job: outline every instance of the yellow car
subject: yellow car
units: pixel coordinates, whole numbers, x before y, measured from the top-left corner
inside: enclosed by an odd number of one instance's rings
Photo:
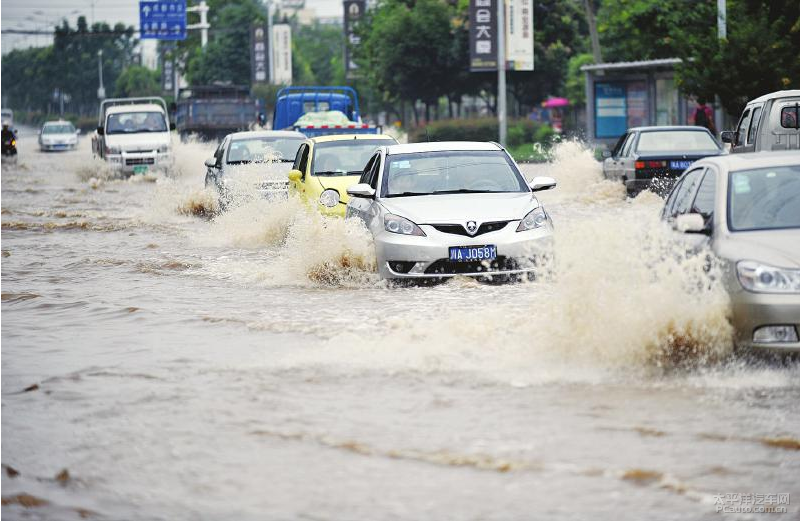
[[[308,139],[300,146],[292,169],[289,173],[289,193],[297,195],[309,205],[315,207],[325,215],[344,217],[346,205],[348,201],[347,188],[358,183],[364,168],[378,146],[398,144],[395,139],[386,135],[350,134],[323,136]]]

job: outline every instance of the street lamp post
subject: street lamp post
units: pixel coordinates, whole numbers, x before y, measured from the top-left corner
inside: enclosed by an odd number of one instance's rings
[[[105,89],[103,83],[103,74],[102,57],[103,53],[102,49],[97,52],[98,60],[99,86],[97,92],[98,99],[102,101],[105,97]]]
[[[507,128],[506,89],[505,22],[505,0],[497,0],[497,68],[498,72],[497,105],[497,109],[499,129],[499,142],[504,148],[506,144]]]

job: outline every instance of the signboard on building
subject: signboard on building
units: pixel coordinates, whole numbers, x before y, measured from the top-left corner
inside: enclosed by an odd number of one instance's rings
[[[139,4],[140,22],[140,39],[171,40],[184,40],[186,36],[186,0],[140,0]]]
[[[273,46],[273,83],[280,84],[290,85],[292,81],[292,53],[291,26],[288,24],[277,24],[273,26],[273,36],[272,40]]]
[[[470,70],[474,72],[497,70],[497,0],[471,0],[469,12],[470,32]]]
[[[251,58],[251,79],[252,83],[263,83],[269,81],[269,77],[268,44],[267,29],[266,25],[256,25],[251,28],[250,50]]]
[[[534,38],[533,15],[533,0],[506,0],[506,24],[505,33],[507,70],[519,71],[534,71]]]
[[[627,105],[625,84],[620,82],[597,82],[595,86],[595,138],[613,138],[624,134],[627,128]]]
[[[346,39],[345,54],[345,69],[346,77],[353,78],[358,67],[353,58],[353,48],[360,44],[360,37],[355,34],[355,26],[364,14],[366,9],[366,0],[344,0],[344,30]]]
[[[173,58],[167,56],[170,50],[168,49],[161,49],[160,55],[161,71],[161,81],[162,91],[169,93],[172,93],[174,89],[175,73],[175,63]]]

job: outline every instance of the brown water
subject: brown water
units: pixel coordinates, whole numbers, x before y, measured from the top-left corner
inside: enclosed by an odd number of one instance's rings
[[[19,163],[2,167],[2,443],[4,519],[404,519],[719,519],[714,507],[720,494],[792,494],[787,514],[734,514],[734,519],[796,519],[800,502],[800,368],[741,359],[731,353],[727,297],[699,258],[685,257],[658,221],[659,199],[647,193],[627,203],[619,186],[602,181],[597,163],[577,144],[562,144],[554,164],[523,167],[527,175],[550,173],[560,187],[541,196],[556,223],[558,263],[552,276],[526,284],[489,285],[463,279],[432,287],[391,288],[376,279],[370,238],[358,226],[308,213],[295,203],[252,200],[215,219],[213,198],[203,190],[203,160],[214,147],[196,143],[179,146],[176,177],[115,180],[91,158],[86,137],[76,153],[39,154],[30,134],[22,136]]]

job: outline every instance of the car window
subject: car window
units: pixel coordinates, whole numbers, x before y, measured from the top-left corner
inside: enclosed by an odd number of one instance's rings
[[[380,153],[376,157],[375,165],[374,164],[370,173],[370,177],[369,182],[370,186],[374,189],[377,189],[377,183],[381,166],[381,162],[382,164]]]
[[[745,141],[746,133],[750,120],[750,109],[746,109],[740,120],[739,124],[737,128],[736,141],[733,145],[739,146],[744,145]]]
[[[690,207],[692,200],[692,196],[697,185],[701,178],[701,174],[705,171],[702,167],[693,170],[687,173],[676,196],[673,208],[670,215],[674,217],[681,214],[687,213]]]
[[[710,133],[704,130],[660,130],[658,131],[642,132],[639,138],[637,146],[637,150],[640,154],[653,153],[666,153],[678,151],[685,152],[694,152],[717,151],[719,146]]]
[[[781,111],[780,123],[783,128],[791,128],[796,129],[800,128],[800,104],[796,103],[794,104],[796,105],[784,107]]]
[[[680,177],[673,187],[667,198],[664,208],[662,212],[662,218],[672,217],[673,213],[672,213],[676,198],[677,194],[680,192],[680,188],[684,177]]]
[[[617,157],[620,153],[623,147],[623,146],[629,135],[629,134],[626,133],[621,136],[615,145],[611,152],[611,156],[613,157]]]
[[[763,107],[760,106],[753,109],[751,120],[748,131],[746,143],[749,145],[754,143],[756,137],[759,124],[759,120],[761,113]]]
[[[622,150],[621,156],[624,157],[628,157],[630,154],[631,148],[636,136],[636,134],[635,133],[631,133],[625,143]]]
[[[698,213],[707,217],[713,215],[715,203],[716,181],[716,173],[713,169],[709,168],[699,185],[692,207],[692,213]]]
[[[306,144],[302,144],[298,149],[292,168],[294,170],[300,170],[300,166],[304,150],[307,146]]]
[[[222,143],[221,142],[214,154],[215,162],[215,166],[221,167],[222,158],[227,142],[225,138]]]
[[[377,153],[376,155],[372,157],[366,165],[362,174],[359,180],[359,184],[369,184],[371,179],[372,170],[378,157]]]

